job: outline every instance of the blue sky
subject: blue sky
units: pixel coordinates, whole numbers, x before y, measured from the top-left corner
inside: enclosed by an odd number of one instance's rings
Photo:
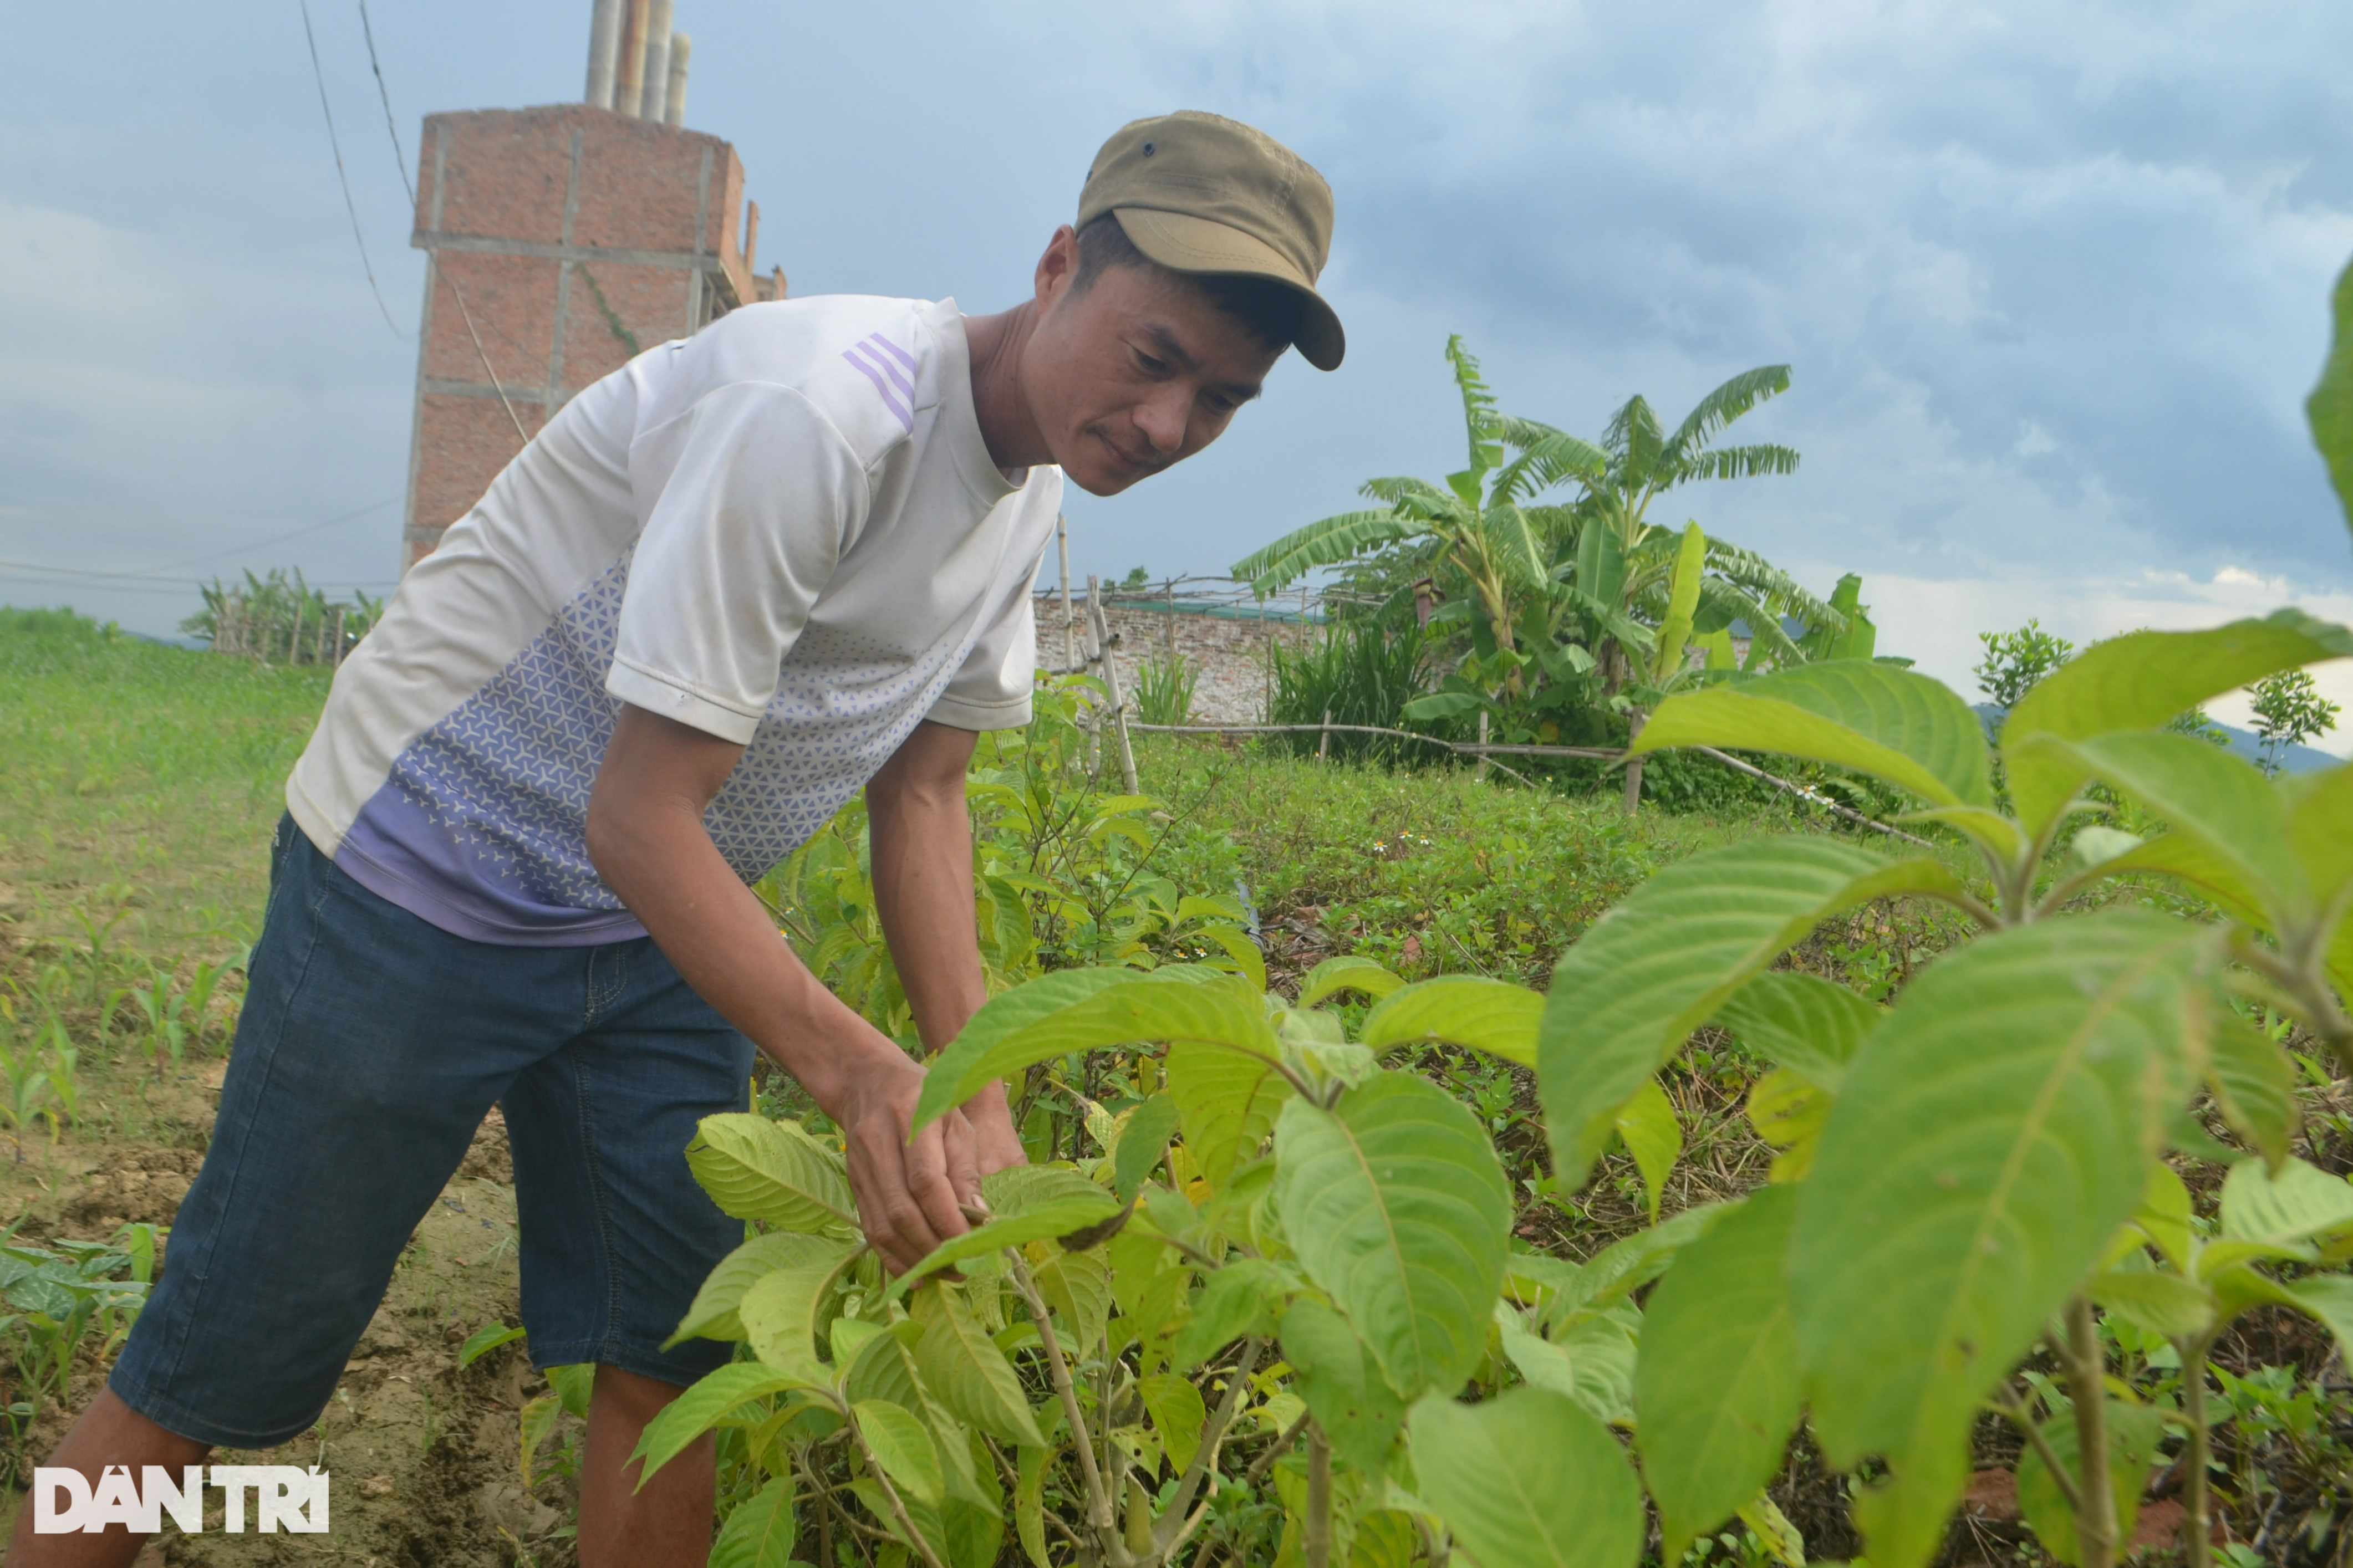
[[[1160,7],[762,5],[679,0],[677,26],[697,39],[688,122],[735,142],[764,213],[761,258],[785,265],[794,290],[953,295],[970,310],[1010,303],[1104,134],[1126,119],[1183,105],[1253,120],[1318,163],[1336,189],[1339,230],[1326,287],[1351,331],[1348,363],[1325,377],[1292,360],[1218,447],[1128,497],[1071,503],[1076,569],[1215,572],[1275,533],[1350,504],[1363,478],[1459,467],[1461,435],[1440,353],[1449,331],[1464,332],[1508,408],[1589,436],[1635,390],[1672,417],[1723,377],[1758,363],[1791,363],[1794,390],[1736,428],[1804,452],[1797,477],[1683,490],[1672,511],[1767,552],[1820,588],[1860,570],[1888,649],[1966,687],[1976,632],[2035,616],[2080,639],[2144,625],[2195,626],[2292,601],[2353,621],[2353,547],[2304,433],[2300,405],[2324,354],[2326,291],[2353,249],[2353,16],[2343,4],[2179,5],[1719,4],[1428,5],[1181,0]],[[381,583],[394,568],[416,352],[378,314],[344,214],[295,4],[112,10],[5,3],[19,74],[0,110],[0,561],[168,575],[299,563],[317,581]],[[568,100],[581,90],[588,0],[483,5],[379,0],[373,18],[404,144],[428,110]],[[353,4],[311,0],[359,219],[393,322],[413,333],[423,273]],[[195,598],[169,583],[47,578],[0,566],[0,602],[70,603],[143,630],[168,630]]]

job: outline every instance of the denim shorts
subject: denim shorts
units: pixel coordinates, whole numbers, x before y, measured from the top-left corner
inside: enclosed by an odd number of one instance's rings
[[[649,939],[568,948],[496,946],[453,936],[369,891],[339,871],[288,818],[276,830],[269,903],[206,1157],[170,1233],[163,1273],[109,1380],[132,1408],[191,1440],[243,1449],[274,1447],[307,1431],[331,1397],[412,1233],[455,1171],[491,1106],[501,1105],[513,1159],[523,1321],[535,1366],[596,1363],[682,1384],[725,1363],[733,1347],[698,1339],[661,1351],[706,1274],[744,1235],[694,1183],[682,1154],[702,1116],[745,1108],[754,1047],[690,988]]]

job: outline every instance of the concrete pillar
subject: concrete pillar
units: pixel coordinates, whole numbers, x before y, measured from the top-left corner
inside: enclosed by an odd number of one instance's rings
[[[585,101],[590,105],[609,110],[614,104],[616,68],[625,0],[594,0]]]
[[[641,91],[638,117],[659,123],[663,121],[669,78],[669,53],[674,0],[651,0],[647,14]]]
[[[670,39],[667,89],[665,99],[664,122],[671,126],[682,126],[685,110],[687,84],[691,47],[691,36],[673,31]]]
[[[644,47],[650,0],[621,0],[626,15],[617,54],[617,77],[614,110],[631,118],[639,115],[643,85]]]

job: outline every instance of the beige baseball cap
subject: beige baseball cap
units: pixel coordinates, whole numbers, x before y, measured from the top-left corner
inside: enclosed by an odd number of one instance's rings
[[[1078,226],[1111,212],[1137,250],[1155,263],[1183,273],[1260,275],[1288,286],[1302,297],[1304,307],[1296,347],[1312,365],[1329,372],[1343,361],[1345,339],[1339,319],[1314,286],[1328,258],[1334,218],[1333,195],[1324,179],[1297,154],[1251,126],[1209,113],[1182,110],[1127,124],[1106,142],[1095,158],[1081,195]]]

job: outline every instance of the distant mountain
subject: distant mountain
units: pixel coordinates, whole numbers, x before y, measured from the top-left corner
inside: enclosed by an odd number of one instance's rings
[[[2346,760],[2308,746],[2297,745],[2287,748],[2280,760],[2283,772],[2309,773],[2342,765]],[[2253,763],[2260,763],[2262,738],[2253,731],[2213,720],[2212,727],[2230,738],[2229,752]],[[1993,722],[2000,718],[2003,710],[1994,704],[1980,703],[1972,706],[1991,734]]]

